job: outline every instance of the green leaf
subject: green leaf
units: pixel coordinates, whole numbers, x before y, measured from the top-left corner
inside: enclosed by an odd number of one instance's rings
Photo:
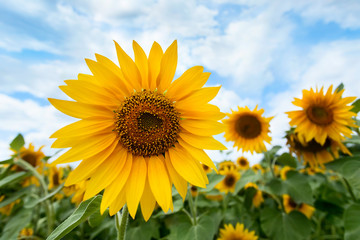
[[[286,193],[286,191],[284,183],[280,179],[274,178],[273,179],[269,181],[266,185],[266,188],[264,190],[265,192],[269,192],[276,195],[280,195],[279,196]]]
[[[18,151],[24,146],[25,142],[25,141],[22,135],[20,134],[18,134],[10,144],[11,149],[12,149],[16,151]]]
[[[7,164],[13,164],[14,161],[12,157],[11,159],[7,159],[7,160],[0,161],[0,165]]]
[[[25,195],[30,191],[31,187],[27,187],[27,188],[22,189],[16,192],[11,195],[7,196],[6,199],[0,202],[0,208],[1,208],[15,201]]]
[[[344,84],[342,83],[340,83],[335,90],[337,92],[339,92],[344,89]]]
[[[53,191],[47,195],[39,199],[35,199],[34,201],[29,202],[29,203],[24,205],[24,208],[32,208],[36,206],[38,204],[54,196],[59,192],[60,192],[63,187],[64,184],[59,185],[54,191]]]
[[[357,240],[359,239],[360,231],[360,204],[353,204],[346,209],[344,213],[344,217],[345,235],[345,240]]]
[[[281,149],[281,146],[277,145],[275,145],[272,149],[266,152],[264,152],[264,155],[265,159],[273,159],[278,151]]]
[[[1,188],[9,184],[11,184],[17,182],[18,182],[28,175],[26,172],[18,172],[13,174],[12,174],[0,180],[0,188]]]
[[[70,232],[81,223],[85,221],[88,217],[97,211],[99,211],[102,196],[96,196],[92,198],[85,201],[81,203],[77,209],[62,223],[47,237],[47,240],[55,240],[60,239]]]
[[[255,182],[261,178],[261,176],[260,174],[256,174],[252,169],[249,169],[241,175],[240,180],[236,183],[235,190],[234,194],[236,195],[247,183],[251,182]]]
[[[100,211],[97,211],[91,215],[88,219],[88,222],[90,226],[94,228],[95,227],[100,225],[108,215],[108,209],[106,209],[104,213],[104,214],[101,215]]]
[[[18,236],[20,231],[30,223],[32,211],[28,210],[21,210],[11,217],[9,221],[5,225],[1,234],[0,240],[6,240],[17,239]]]
[[[297,167],[297,162],[295,158],[288,153],[283,153],[283,154],[279,156],[279,157],[275,160],[279,163],[286,166],[289,166],[296,169]]]
[[[345,140],[344,143],[347,143],[356,144],[360,145],[360,136],[358,136],[354,135],[353,137],[352,135],[352,138]]]
[[[159,223],[150,219],[148,222],[142,222],[139,226],[135,227],[129,227],[126,233],[126,239],[128,240],[132,240],[139,239],[144,240],[159,239],[160,233],[159,231],[160,225]]]
[[[291,197],[297,201],[299,201],[312,205],[313,201],[313,195],[312,190],[308,181],[310,181],[309,180],[308,176],[300,174],[300,173],[293,171],[289,171],[287,174],[287,178],[284,182],[285,187],[287,192]]]
[[[208,177],[209,183],[206,187],[205,189],[201,188],[198,188],[199,192],[210,192],[217,184],[223,180],[225,176],[224,175],[220,175],[215,173],[211,174],[209,174]]]
[[[288,214],[282,213],[275,209],[271,208],[265,208],[262,212],[260,218],[261,226],[265,233],[270,239],[283,240],[297,240],[308,239],[310,235],[311,231],[311,222],[307,219],[305,215],[297,211],[293,211]]]
[[[354,102],[353,102],[352,106],[354,107],[352,108],[351,111],[357,113],[360,111],[360,99],[358,99]]]

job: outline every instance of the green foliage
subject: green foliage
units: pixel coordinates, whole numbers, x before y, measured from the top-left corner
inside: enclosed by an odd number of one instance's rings
[[[13,184],[17,183],[22,180],[27,176],[29,176],[30,175],[25,172],[19,172],[12,174],[0,180],[0,188],[5,187],[7,185]]]
[[[277,162],[285,166],[289,166],[296,169],[297,167],[297,162],[295,158],[288,153],[283,153],[283,154],[279,156],[276,160],[276,162]]]
[[[19,211],[15,214],[13,216],[5,225],[1,235],[0,240],[8,240],[17,239],[17,237],[21,229],[23,229],[30,222],[31,214],[31,210],[22,210],[20,211]]]
[[[14,151],[18,151],[25,145],[25,141],[22,135],[20,134],[18,134],[10,144],[11,149],[16,150]]]
[[[345,240],[358,240],[360,235],[360,204],[356,203],[358,204],[353,204],[347,208],[344,214],[345,232]]]

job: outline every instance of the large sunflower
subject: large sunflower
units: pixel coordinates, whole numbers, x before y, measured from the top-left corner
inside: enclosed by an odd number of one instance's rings
[[[249,232],[249,230],[244,228],[244,225],[239,223],[237,223],[235,229],[234,226],[231,224],[226,224],[225,223],[224,228],[220,229],[220,238],[219,236],[218,240],[257,240],[258,238],[259,237],[255,235],[255,231],[253,231]]]
[[[214,163],[202,149],[218,150],[226,148],[211,136],[223,132],[223,125],[217,121],[224,117],[217,107],[208,103],[217,95],[220,87],[203,87],[210,74],[203,72],[203,67],[196,66],[189,69],[173,82],[177,63],[177,44],[175,40],[164,53],[159,44],[154,42],[148,58],[140,46],[134,40],[133,45],[135,60],[134,62],[115,41],[120,68],[106,57],[96,54],[96,61],[86,59],[87,64],[93,75],[78,74],[78,80],[65,80],[66,85],[59,88],[75,101],[49,99],[52,105],[64,113],[80,120],[57,131],[50,137],[58,138],[51,147],[58,148],[72,148],[56,160],[54,164],[66,163],[82,160],[80,164],[69,176],[66,182],[68,186],[89,178],[86,187],[84,201],[105,189],[101,205],[102,214],[108,206],[112,215],[119,211],[126,202],[131,216],[135,217],[139,203],[145,220],[151,217],[156,201],[165,212],[172,208],[172,198],[171,189],[173,183],[181,196],[185,199],[188,182],[196,186],[204,187],[208,181],[200,162],[216,170]]]
[[[332,84],[325,94],[322,87],[319,92],[319,90],[314,91],[312,88],[310,90],[303,90],[303,99],[294,98],[293,104],[303,109],[301,110],[287,112],[289,118],[291,119],[290,124],[292,126],[296,126],[295,132],[299,134],[301,138],[304,137],[307,143],[313,139],[322,145],[324,145],[327,139],[330,138],[336,141],[340,142],[345,136],[350,138],[352,131],[349,127],[357,127],[354,123],[353,117],[357,115],[350,110],[354,107],[348,104],[354,101],[357,97],[349,97],[341,98],[344,90],[332,92],[333,87]]]
[[[266,118],[261,116],[265,111],[262,109],[257,109],[257,105],[252,112],[247,106],[243,108],[238,107],[238,111],[233,111],[233,109],[231,114],[227,114],[228,118],[223,120],[226,126],[226,130],[224,136],[227,141],[234,141],[234,146],[243,151],[251,151],[251,153],[256,152],[260,153],[267,150],[266,149],[264,142],[271,143],[271,137],[267,134],[270,132],[269,127],[269,122],[273,117]]]
[[[287,144],[289,145],[290,151],[295,153],[299,159],[303,158],[303,164],[306,165],[308,164],[311,168],[325,167],[324,164],[330,162],[339,157],[339,150],[346,154],[351,155],[351,152],[347,149],[345,145],[332,139],[328,137],[324,144],[320,144],[313,139],[307,143],[303,138],[299,137],[297,133],[288,133],[286,137],[287,139]]]

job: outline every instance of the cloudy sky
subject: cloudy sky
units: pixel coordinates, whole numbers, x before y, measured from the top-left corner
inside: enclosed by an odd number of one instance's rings
[[[202,65],[212,74],[207,85],[223,85],[220,95],[213,101],[225,112],[234,107],[247,105],[252,108],[258,105],[265,110],[265,116],[276,116],[271,123],[273,144],[284,144],[283,135],[288,126],[288,119],[283,112],[294,109],[291,103],[293,97],[301,97],[301,90],[305,88],[345,84],[345,96],[360,96],[360,0],[305,0],[299,1],[267,0],[157,0],[106,0],[102,1],[88,0],[59,1],[33,0],[0,1],[0,158],[5,159],[9,153],[8,144],[19,132],[23,133],[27,142],[34,142],[37,146],[46,145],[45,153],[53,153],[49,147],[52,141],[48,138],[53,131],[75,120],[62,114],[49,105],[48,97],[66,99],[58,87],[67,79],[75,79],[78,73],[90,73],[86,66],[84,58],[94,59],[94,53],[99,53],[115,60],[116,56],[113,40],[115,40],[132,56],[132,40],[136,40],[148,52],[154,40],[166,49],[174,39],[178,40],[179,54],[177,76],[193,65]]]

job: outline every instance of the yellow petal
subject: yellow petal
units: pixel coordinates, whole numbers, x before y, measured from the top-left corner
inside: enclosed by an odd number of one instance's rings
[[[207,103],[213,99],[218,93],[221,87],[222,86],[217,87],[208,87],[197,90],[187,97],[179,101],[177,101],[176,106],[179,109],[188,109],[190,105],[195,106],[193,105],[201,107],[200,106]]]
[[[148,60],[146,54],[136,41],[133,41],[133,47],[135,58],[135,63],[139,69],[142,80],[142,85],[141,83],[142,88],[147,89],[149,89],[148,74]]]
[[[88,119],[80,120],[78,121],[68,125],[60,129],[51,135],[50,138],[69,137],[88,135],[97,133],[109,128],[114,128],[114,120],[112,119],[104,118],[102,119]]]
[[[217,150],[225,150],[227,149],[223,144],[216,140],[212,137],[201,136],[197,136],[193,134],[184,131],[179,133],[179,137],[189,144],[195,147],[200,149]]]
[[[157,80],[157,87],[161,93],[162,92],[163,92],[168,89],[168,88],[174,77],[176,71],[177,61],[177,41],[175,40],[168,48],[165,52],[162,58],[160,67],[160,71]]]
[[[115,141],[109,147],[95,155],[89,158],[83,160],[74,170],[69,173],[69,175],[66,180],[65,185],[65,186],[69,186],[77,183],[88,178],[96,169],[114,150],[118,143],[119,142]]]
[[[187,70],[177,79],[170,85],[168,90],[167,93],[168,96],[175,99],[180,99],[191,93],[193,91],[199,89],[206,83],[207,79],[208,78],[202,77],[204,68],[201,66],[195,66]]]
[[[138,206],[140,200],[144,189],[146,177],[147,175],[147,168],[146,163],[144,157],[140,156],[134,156],[131,172],[126,185],[125,184],[126,190],[126,199],[128,206],[129,212],[132,217],[135,218],[136,213]]]
[[[127,159],[127,149],[125,149],[121,146],[118,146],[114,151],[96,170],[91,176],[91,177],[87,184],[87,188],[84,197],[84,201],[90,198],[101,191],[111,183],[112,183],[117,176],[121,173]]]
[[[97,105],[94,105],[77,102],[62,100],[55,99],[49,98],[49,102],[56,108],[67,115],[77,118],[99,117],[112,118],[113,118],[113,114],[112,110],[108,109],[108,108]]]
[[[128,180],[132,167],[133,157],[132,159],[132,154],[128,154],[125,164],[122,171],[118,175],[112,183],[108,186],[105,189],[101,203],[100,210],[101,214],[103,214],[106,209],[112,202],[116,200],[116,197],[124,187]]]
[[[96,137],[88,139],[88,140],[76,145],[53,162],[50,164],[53,165],[77,161],[91,157],[107,148],[116,141],[117,135],[114,133],[110,133],[112,134],[107,134],[99,135]]]
[[[148,180],[146,180],[146,181],[143,194],[140,201],[142,215],[143,215],[145,221],[148,221],[152,214],[156,204],[156,201],[151,191],[150,186]]]
[[[120,211],[120,209],[124,206],[126,202],[125,189],[123,188],[115,198],[115,201],[112,202],[109,207],[109,212],[110,216],[112,216],[116,214],[116,213]]]
[[[181,139],[178,139],[179,144],[187,151],[193,156],[193,158],[197,160],[202,163],[218,172],[215,165],[208,155],[201,149],[196,148],[190,145]]]
[[[149,56],[148,62],[149,76],[148,74],[149,84],[150,90],[154,91],[157,87],[157,85],[156,80],[160,71],[160,65],[163,54],[163,51],[160,45],[156,42],[154,42],[150,51]]]
[[[216,121],[221,119],[225,117],[225,114],[220,112],[219,108],[211,104],[204,104],[206,105],[202,105],[200,109],[197,107],[188,106],[188,108],[186,109],[182,109],[181,112],[181,118],[194,119],[212,120]]]
[[[156,156],[153,156],[149,159],[148,164],[148,178],[151,190],[156,200],[163,210],[166,211],[169,209],[169,203],[170,205],[169,199],[171,196],[171,192],[170,183],[167,171],[164,164],[163,160]]]
[[[165,155],[165,160],[164,160],[172,182],[173,182],[175,187],[179,193],[181,197],[185,200],[187,192],[188,187],[187,182],[184,178],[180,176],[174,168],[171,162],[170,157],[168,152],[166,152]]]
[[[181,127],[182,127],[187,131],[196,135],[204,136],[208,136],[220,134],[220,133],[224,132],[225,128],[226,128],[225,125],[219,122],[215,121],[207,120],[187,119],[182,119],[180,122]]]
[[[115,43],[117,54],[118,60],[120,64],[121,69],[127,81],[132,83],[133,86],[136,91],[140,91],[141,89],[141,76],[139,71],[136,65],[133,60],[129,57],[119,45],[118,43],[114,41]]]
[[[202,171],[203,171],[195,162],[195,161],[190,154],[183,150],[180,145],[176,144],[175,147],[170,148],[169,150],[169,154],[171,162],[173,166],[177,173],[181,176],[187,181],[194,185],[199,186],[205,188],[206,184],[202,176],[201,170]]]

